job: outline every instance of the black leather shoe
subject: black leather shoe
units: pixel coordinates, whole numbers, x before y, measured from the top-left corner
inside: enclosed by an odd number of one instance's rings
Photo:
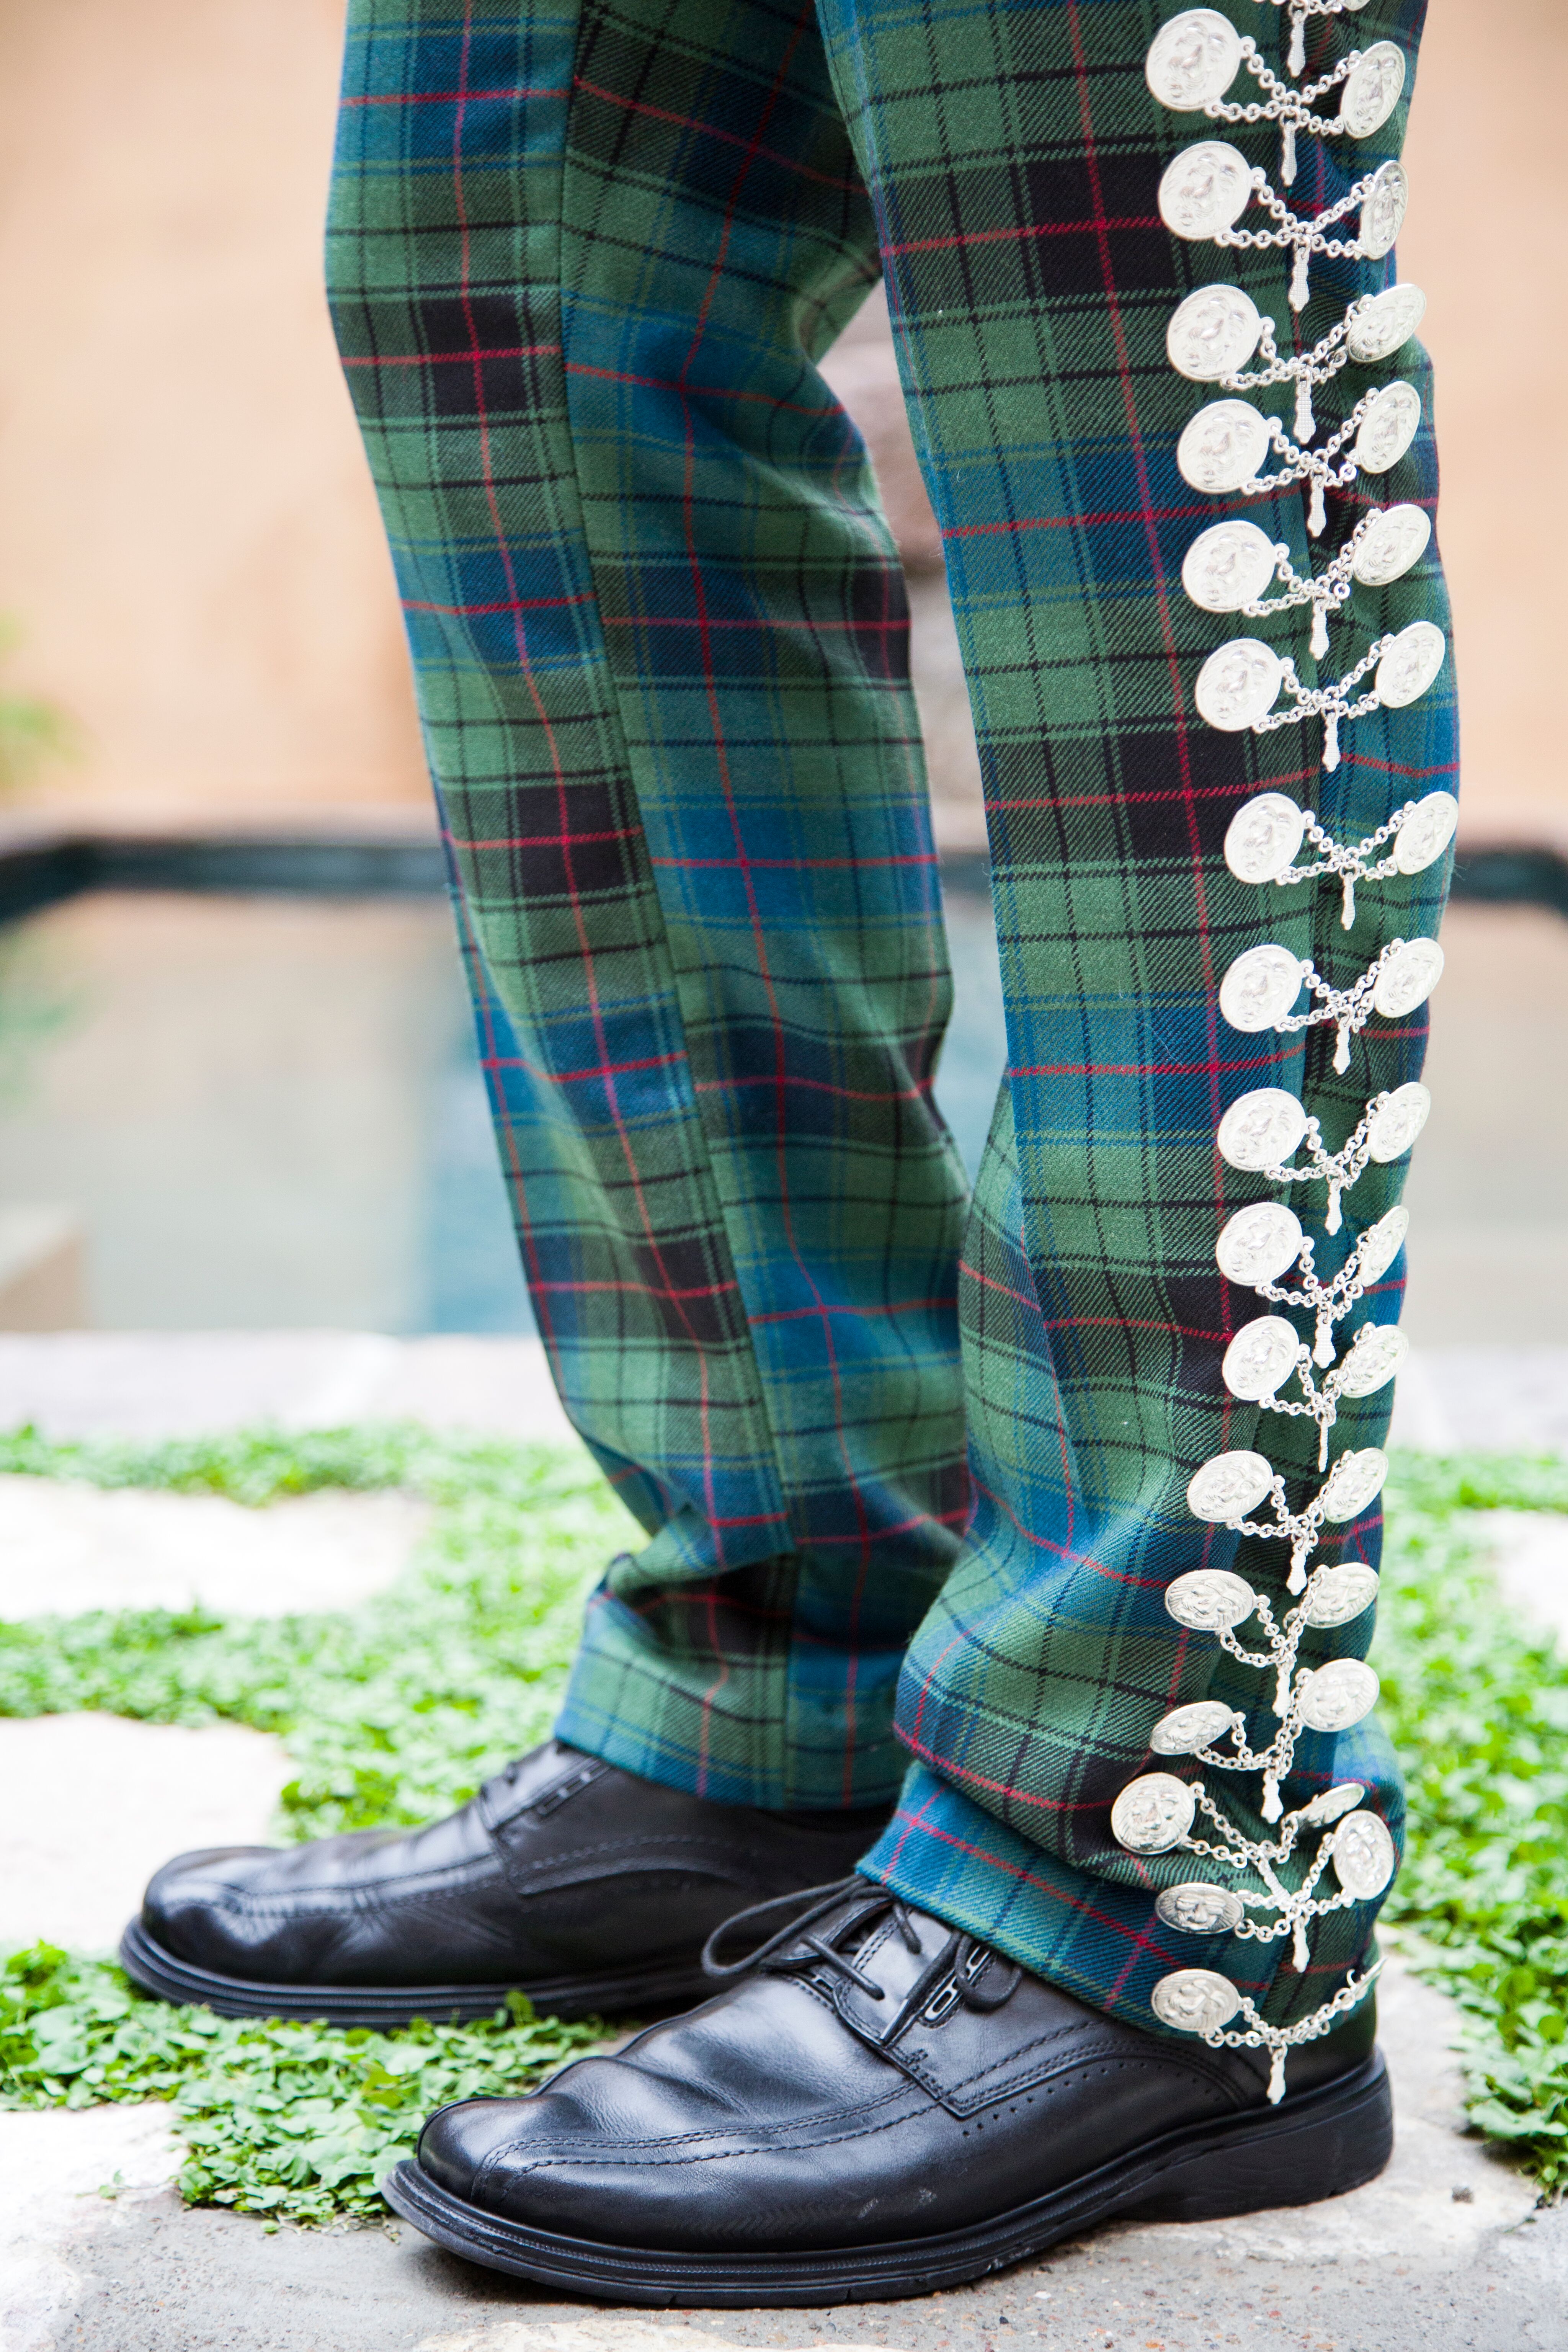
[[[555,2016],[656,2012],[689,2003],[710,1990],[700,1961],[705,1938],[742,1905],[822,1885],[849,1871],[881,1828],[888,1810],[784,1815],[707,1802],[551,1741],[506,1769],[456,1814],[413,1832],[360,1832],[289,1849],[228,1847],[180,1855],[157,1873],[121,1944],[121,1964],[142,1988],[172,2001],[204,2003],[225,2016],[282,2016],[366,2026],[490,2015],[514,1989]]]
[[[1111,2022],[962,1934],[859,1880],[815,1928],[758,1954],[759,1970],[689,2015],[647,2030],[618,2054],[576,2061],[531,2097],[464,2100],[431,2117],[417,2151],[384,2185],[394,2210],[446,2247],[479,2263],[605,2302],[658,2305],[817,2305],[910,2295],[973,2280],[1110,2216],[1196,2220],[1311,2201],[1352,2189],[1381,2170],[1392,2148],[1391,2098],[1368,2000],[1334,2032],[1291,2053],[1283,2102],[1266,2103],[1266,2061]]]

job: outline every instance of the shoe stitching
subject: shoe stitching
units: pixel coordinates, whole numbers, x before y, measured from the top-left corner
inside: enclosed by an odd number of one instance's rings
[[[642,2147],[664,2147],[692,2152],[645,2157],[640,2161],[651,2170],[752,2158],[780,2145],[777,2126],[766,2126],[769,2136],[750,2146],[703,2150],[691,2146],[704,2136],[699,2133],[674,2135],[666,2140],[615,2142],[600,2153],[593,2148],[510,2141],[491,2151],[476,2172],[469,2201],[478,2201],[479,2192],[491,2181],[498,2167],[509,2157],[520,2158],[516,2168],[523,2173],[551,2168],[568,2163],[588,2169],[602,2169],[626,2162],[628,2153]],[[814,2138],[807,2145],[812,2151],[850,2145],[921,2119],[920,2109],[911,2113]],[[1171,2124],[1165,2129],[1182,2129],[1181,2124]],[[1207,2120],[1200,2116],[1187,2119],[1194,2123]],[[1127,2059],[1126,2063],[1148,2063]]]

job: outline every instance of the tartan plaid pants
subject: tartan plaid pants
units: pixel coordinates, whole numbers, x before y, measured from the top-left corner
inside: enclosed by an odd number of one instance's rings
[[[868,1871],[1094,2003],[1149,2024],[1155,1981],[1194,1962],[1225,1974],[1278,2025],[1312,2012],[1369,1946],[1375,1895],[1323,1917],[1303,1969],[1285,1941],[1176,1932],[1153,1908],[1191,1855],[1130,1852],[1109,1818],[1165,1709],[1219,1700],[1266,1746],[1268,1695],[1257,1669],[1163,1606],[1173,1576],[1229,1569],[1282,1604],[1281,1546],[1190,1510],[1187,1482],[1215,1452],[1262,1446],[1297,1499],[1317,1483],[1318,1427],[1233,1395],[1221,1360],[1256,1303],[1215,1265],[1225,1219],[1278,1190],[1215,1149],[1221,1114],[1249,1088],[1293,1092],[1335,1150],[1375,1095],[1416,1077],[1425,1018],[1371,1015],[1337,1072],[1332,1024],[1243,1034],[1219,1015],[1215,991],[1237,956],[1268,940],[1347,988],[1389,940],[1436,929],[1445,862],[1365,886],[1347,930],[1337,888],[1240,880],[1223,852],[1237,808],[1271,788],[1354,838],[1454,774],[1451,668],[1421,700],[1357,718],[1333,773],[1320,773],[1321,725],[1225,731],[1194,710],[1194,677],[1237,623],[1183,595],[1183,558],[1205,523],[1250,517],[1310,575],[1381,498],[1431,508],[1436,489],[1426,357],[1406,343],[1398,367],[1422,395],[1422,429],[1389,476],[1336,480],[1316,544],[1302,488],[1207,496],[1183,478],[1175,448],[1205,394],[1168,359],[1167,321],[1195,287],[1238,284],[1300,352],[1394,265],[1321,254],[1299,317],[1281,247],[1229,251],[1171,233],[1157,204],[1162,172],[1211,124],[1156,102],[1143,64],[1169,5],[1095,0],[353,0],[328,251],[335,323],[391,537],[506,1178],[538,1322],[566,1410],[647,1534],[592,1601],[561,1736],[629,1769],[724,1801],[784,1809],[900,1801]],[[973,1199],[930,1093],[951,992],[899,567],[859,439],[815,364],[884,273],[912,429],[943,541],[985,783],[1010,1059]],[[1398,1772],[1372,1718],[1297,1739],[1286,1804],[1352,1780],[1398,1837]],[[1290,204],[1312,218],[1399,147],[1405,103],[1353,152],[1306,135]],[[1388,584],[1355,585],[1347,651],[1445,606],[1433,554]],[[1370,1162],[1315,1249],[1324,1281],[1398,1198],[1404,1160]],[[1414,58],[1420,0],[1372,0],[1352,26]],[[1377,1561],[1376,1503],[1323,1532],[1323,1559]],[[1368,1612],[1302,1635],[1304,1664],[1365,1654]],[[1323,434],[1389,371],[1351,364],[1319,395]],[[1341,1402],[1335,1445],[1376,1444],[1387,1390]],[[1251,625],[1315,679],[1303,607]],[[1283,70],[1280,11],[1230,0],[1228,14]],[[1265,1836],[1252,1784],[1220,1774],[1215,1801],[1248,1837]],[[1345,54],[1345,18],[1310,16],[1308,79]],[[1279,136],[1268,121],[1220,132],[1270,169]],[[1397,1317],[1399,1261],[1366,1287],[1371,1319]]]

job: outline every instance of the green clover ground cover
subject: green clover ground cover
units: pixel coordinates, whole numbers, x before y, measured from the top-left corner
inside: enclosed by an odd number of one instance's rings
[[[253,1506],[325,1486],[417,1491],[435,1506],[431,1532],[399,1588],[347,1612],[268,1621],[138,1611],[0,1626],[0,1714],[28,1716],[91,1706],[161,1723],[240,1722],[285,1736],[299,1773],[283,1798],[293,1835],[421,1819],[466,1797],[485,1774],[547,1732],[574,1643],[583,1597],[630,1526],[584,1458],[387,1429],[289,1437],[264,1434],[162,1446],[47,1444],[27,1433],[0,1441],[0,1469],[93,1483],[222,1494]],[[1568,1660],[1501,1612],[1485,1560],[1485,1511],[1495,1508],[1568,1510],[1568,1465],[1503,1458],[1405,1458],[1392,1479],[1377,1661],[1411,1788],[1411,1849],[1388,1914],[1420,1931],[1426,1969],[1467,2014],[1473,2120],[1526,2161],[1549,2194],[1568,2183]],[[0,2106],[169,2098],[190,2153],[180,2180],[186,2197],[289,2220],[380,2214],[375,2181],[411,2147],[430,2108],[471,2092],[522,2087],[598,2037],[595,2027],[535,2020],[522,2001],[489,2023],[383,2033],[216,2018],[142,1999],[111,1964],[37,1946],[0,1967]]]

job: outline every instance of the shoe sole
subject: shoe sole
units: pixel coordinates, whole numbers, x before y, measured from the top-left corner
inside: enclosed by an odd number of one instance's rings
[[[513,1992],[523,1995],[542,2013],[567,2020],[597,2015],[652,2017],[665,2010],[687,2008],[711,1996],[712,1988],[697,1965],[534,1982],[408,1987],[289,1986],[231,1977],[200,1969],[169,1953],[135,1919],[126,1928],[119,1948],[120,1964],[139,1988],[174,2004],[205,2006],[221,2016],[321,2021],[341,2026],[398,2027],[420,2018],[435,2022],[468,2021],[492,2017]]]
[[[813,2252],[717,2255],[649,2251],[574,2240],[486,2214],[440,2188],[412,2159],[401,2162],[381,2187],[393,2210],[446,2249],[480,2265],[604,2303],[657,2307],[807,2307],[905,2298],[962,2284],[1019,2263],[1095,2223],[1110,2220],[1198,2221],[1312,2203],[1361,2186],[1383,2170],[1393,2149],[1393,2115],[1388,2076],[1379,2050],[1354,2074],[1281,2106],[1179,2131],[1056,2192],[984,2223],[922,2240]]]

